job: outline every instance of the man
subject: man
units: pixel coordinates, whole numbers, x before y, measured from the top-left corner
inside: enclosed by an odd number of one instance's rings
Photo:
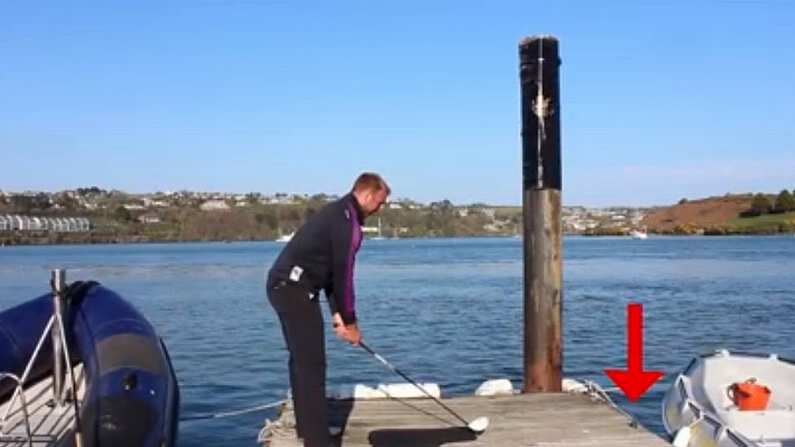
[[[299,438],[303,438],[304,447],[329,447],[329,435],[325,382],[326,364],[323,320],[318,300],[320,289],[324,290],[329,304],[335,333],[340,338],[354,345],[361,341],[361,333],[357,324],[353,278],[355,257],[362,240],[361,226],[367,217],[379,211],[390,193],[389,187],[378,174],[363,173],[356,180],[350,193],[335,202],[328,204],[307,220],[283,249],[268,273],[267,292],[270,303],[278,314],[289,353],[289,373],[296,420],[296,430]]]

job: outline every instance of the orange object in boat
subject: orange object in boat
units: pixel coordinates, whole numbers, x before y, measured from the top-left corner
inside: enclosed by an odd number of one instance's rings
[[[761,411],[766,409],[771,395],[771,390],[766,386],[757,384],[755,378],[751,378],[742,383],[735,383],[730,386],[728,390],[729,397],[741,411]]]

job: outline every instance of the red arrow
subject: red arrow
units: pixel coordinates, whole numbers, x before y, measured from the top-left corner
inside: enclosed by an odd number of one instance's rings
[[[636,401],[658,380],[665,374],[661,371],[643,371],[643,364],[644,360],[643,351],[643,305],[638,303],[629,303],[627,307],[627,341],[628,345],[627,370],[611,369],[605,369],[605,373],[624,393],[630,401]]]

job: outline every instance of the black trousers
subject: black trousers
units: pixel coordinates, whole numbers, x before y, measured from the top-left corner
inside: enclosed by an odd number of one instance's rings
[[[289,354],[289,375],[296,421],[296,428],[298,436],[304,439],[304,447],[328,447],[330,441],[328,425],[328,413],[325,382],[326,376],[326,366],[324,325],[318,298],[310,299],[310,293],[303,288],[289,283],[277,282],[268,287],[268,298],[279,318]]]

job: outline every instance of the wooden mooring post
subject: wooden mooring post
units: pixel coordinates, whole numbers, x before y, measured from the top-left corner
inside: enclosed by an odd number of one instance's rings
[[[558,40],[550,36],[535,36],[521,40],[519,47],[520,67],[523,165],[524,278],[524,377],[523,392],[561,392],[562,370],[561,310],[562,293],[561,226],[560,222],[561,202],[561,157]]]

